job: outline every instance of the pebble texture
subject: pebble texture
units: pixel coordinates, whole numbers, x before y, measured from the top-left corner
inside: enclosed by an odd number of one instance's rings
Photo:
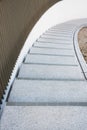
[[[72,21],[71,22],[58,25],[50,29],[41,36],[34,44],[25,58],[23,62],[12,86],[12,88],[6,105],[1,118],[0,128],[2,128],[0,130],[87,130],[87,82],[84,75],[83,70],[80,63],[77,58],[76,51],[74,45],[74,38],[73,40],[75,30],[82,22],[81,20],[80,22],[76,21],[76,23]]]

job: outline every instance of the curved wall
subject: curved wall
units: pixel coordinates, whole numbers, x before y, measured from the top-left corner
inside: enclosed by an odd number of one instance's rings
[[[13,68],[17,58],[23,45],[25,41],[27,36],[31,30],[34,25],[43,13],[51,6],[55,3],[59,1],[60,0],[0,0],[0,99],[1,99],[7,84],[11,74]]]

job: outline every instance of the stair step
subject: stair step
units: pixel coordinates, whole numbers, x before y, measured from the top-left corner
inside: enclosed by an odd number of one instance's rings
[[[62,44],[63,43],[68,44],[72,44],[73,43],[72,39],[68,40],[56,39],[49,39],[45,38],[47,39],[43,38],[39,38],[38,41],[41,42],[46,42],[57,43],[61,43]]]
[[[34,45],[34,47],[46,47],[50,48],[63,49],[73,49],[73,45],[69,44],[56,44],[52,43],[54,44],[50,43],[46,43],[46,44],[42,42],[35,42]]]
[[[21,69],[20,67],[20,71],[18,77],[18,78],[37,79],[50,80],[48,79],[55,80],[64,80],[62,79],[69,80],[79,80],[77,79],[83,80],[84,78],[84,77],[81,71],[80,67],[76,66],[61,66],[49,65],[51,66],[47,65],[43,65],[27,64],[22,64]]]
[[[6,106],[4,110],[3,117],[2,115],[1,122],[1,130],[87,130],[87,107],[82,107],[74,106],[76,107],[70,106],[71,107],[61,106]]]
[[[62,104],[77,104],[77,105],[82,103],[83,104],[87,102],[87,85],[86,81],[56,81],[46,80],[48,81],[40,80],[18,80],[16,79],[12,87],[12,88],[9,99],[8,100],[9,103],[14,103],[12,104],[21,103],[25,103],[32,104],[30,103],[39,104],[45,104],[45,103],[49,105],[52,104],[56,105],[60,104],[64,105]]]
[[[32,47],[30,51],[31,54],[41,54],[54,55],[66,55],[71,56],[75,55],[75,52],[73,50],[69,50],[59,49],[54,49],[42,48],[38,48]]]
[[[56,39],[67,40],[65,41],[70,40],[71,40],[71,37],[67,36],[69,37],[62,37],[62,38],[59,36],[60,37],[56,36],[44,35],[42,35],[41,38],[45,38],[50,39],[48,38],[52,39]]]
[[[39,55],[28,54],[25,60],[25,63],[34,63],[35,65],[35,63],[39,64],[43,64],[54,65],[69,65],[73,66],[74,64],[74,66],[78,65],[78,62],[76,58],[75,57],[71,57],[59,56],[53,56],[45,55],[41,55],[37,54]]]

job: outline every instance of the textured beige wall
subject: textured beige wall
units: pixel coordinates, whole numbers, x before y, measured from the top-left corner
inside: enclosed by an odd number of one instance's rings
[[[32,28],[36,22],[40,17],[50,6],[59,1],[60,0],[0,0],[0,99],[2,95],[6,85],[7,85],[7,83],[11,74],[11,72],[15,63],[21,48],[23,48],[22,47],[27,36]]]

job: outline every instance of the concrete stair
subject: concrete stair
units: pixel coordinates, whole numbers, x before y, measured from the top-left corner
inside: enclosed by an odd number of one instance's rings
[[[3,112],[1,119],[0,127],[1,129],[0,130],[87,130],[87,82],[85,78],[84,74],[79,61],[78,60],[73,42],[74,33],[80,22],[76,21],[76,24],[71,22],[58,25],[50,29],[41,36],[33,45],[22,64],[18,73],[18,74],[15,79],[6,105]]]

